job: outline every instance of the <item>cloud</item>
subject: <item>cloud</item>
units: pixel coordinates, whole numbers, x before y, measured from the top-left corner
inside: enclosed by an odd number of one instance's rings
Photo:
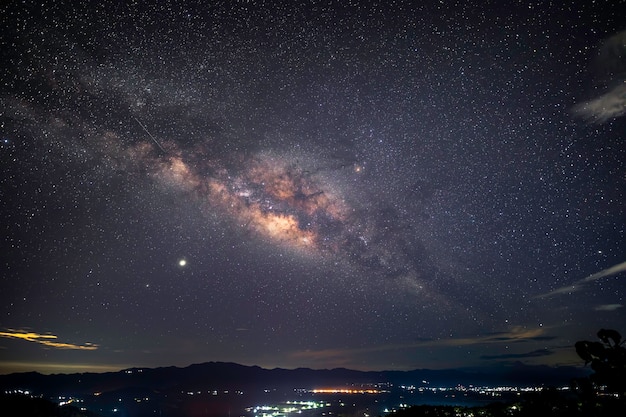
[[[614,275],[618,273],[626,271],[626,261],[621,263],[584,278],[581,282],[591,282],[603,278],[607,276]]]
[[[543,335],[545,328],[535,329],[527,329],[519,326],[515,326],[509,332],[499,332],[477,337],[437,339],[421,339],[413,343],[376,346],[361,348],[329,349],[296,351],[291,354],[292,358],[302,361],[311,361],[319,363],[332,364],[336,366],[348,363],[357,355],[370,353],[411,349],[425,347],[452,347],[502,343],[522,342],[530,340],[545,340],[549,337]]]
[[[622,116],[626,114],[626,31],[622,31],[606,40],[598,50],[595,62],[594,75],[598,82],[606,86],[606,92],[596,97],[575,106],[572,110],[574,114],[595,123],[603,123],[609,120]]]
[[[517,354],[513,353],[509,354],[493,355],[485,355],[481,356],[481,359],[491,360],[496,359],[516,359],[531,358],[547,356],[554,354],[553,350],[544,349],[540,349],[525,353],[519,353]]]
[[[622,272],[626,272],[626,261],[606,269],[588,276],[571,284],[554,290],[547,293],[536,296],[535,298],[547,298],[555,295],[564,294],[569,294],[580,290],[585,287],[585,284],[596,281],[605,277],[615,275]]]
[[[537,341],[549,341],[557,339],[555,336],[536,336],[538,337],[533,337],[529,338],[530,340]]]
[[[19,339],[40,344],[49,347],[59,349],[82,350],[94,350],[98,349],[98,345],[90,343],[86,343],[82,345],[75,344],[55,341],[59,338],[55,335],[49,334],[41,334],[19,330],[7,329],[7,332],[0,332],[0,337],[12,339]]]
[[[573,113],[584,118],[590,122],[603,123],[609,120],[622,116],[626,113],[626,79],[623,83],[613,88],[606,93],[594,99],[576,105],[573,109]]]
[[[623,307],[623,305],[621,304],[603,304],[605,305],[600,305],[596,306],[594,310],[599,311],[614,311],[618,309]]]
[[[488,343],[511,342],[521,342],[531,340],[545,340],[552,337],[543,335],[545,328],[528,329],[520,326],[514,326],[511,330],[504,332],[491,333],[481,337],[473,338],[467,338],[455,339],[458,344],[450,344],[455,346]]]

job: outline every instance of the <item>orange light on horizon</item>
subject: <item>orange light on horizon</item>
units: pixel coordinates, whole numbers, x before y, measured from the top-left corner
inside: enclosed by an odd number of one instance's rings
[[[372,388],[366,389],[358,389],[336,388],[322,388],[318,389],[314,389],[310,391],[313,393],[320,394],[347,394],[351,395],[358,394],[378,394],[386,392],[385,390],[371,389]]]

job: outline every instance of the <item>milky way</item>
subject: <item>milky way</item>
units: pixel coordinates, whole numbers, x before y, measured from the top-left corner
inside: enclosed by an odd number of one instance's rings
[[[211,154],[210,144],[198,143],[191,149],[182,149],[176,142],[168,141],[163,147],[146,127],[142,125],[155,144],[144,142],[125,148],[119,143],[119,138],[111,133],[105,135],[103,150],[114,149],[115,153],[108,155],[130,173],[140,172],[160,184],[185,193],[203,205],[207,213],[219,213],[248,238],[260,239],[322,262],[341,262],[375,276],[379,280],[401,281],[407,290],[420,291],[424,289],[421,283],[419,265],[423,260],[419,258],[418,249],[402,245],[405,231],[393,228],[380,212],[367,213],[362,203],[354,204],[343,194],[345,184],[333,180],[337,175],[357,180],[363,168],[357,164],[332,166],[305,152],[268,151],[253,153],[239,152],[216,159]],[[362,199],[373,198],[368,192],[356,196]]]

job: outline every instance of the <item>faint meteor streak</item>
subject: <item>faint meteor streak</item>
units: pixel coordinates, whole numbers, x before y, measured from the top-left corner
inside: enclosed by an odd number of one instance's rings
[[[137,118],[133,116],[133,117],[136,121],[148,135],[154,142],[158,147],[164,154],[167,154],[167,152],[156,139],[148,130]]]
[[[588,277],[576,281],[569,285],[561,287],[549,292],[535,297],[536,298],[545,298],[560,294],[566,294],[581,290],[585,284],[589,283],[608,276],[615,275],[621,272],[626,272],[626,261],[611,267],[603,270],[588,276]]]

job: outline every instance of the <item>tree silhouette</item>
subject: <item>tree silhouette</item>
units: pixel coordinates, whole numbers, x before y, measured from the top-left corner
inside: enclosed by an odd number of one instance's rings
[[[626,349],[622,340],[620,333],[614,330],[606,329],[602,329],[596,334],[601,342],[580,341],[575,344],[575,348],[578,355],[585,361],[585,365],[590,364],[594,372],[590,377],[590,381],[594,384],[596,389],[602,389],[609,393],[615,394],[623,399],[626,393]]]

